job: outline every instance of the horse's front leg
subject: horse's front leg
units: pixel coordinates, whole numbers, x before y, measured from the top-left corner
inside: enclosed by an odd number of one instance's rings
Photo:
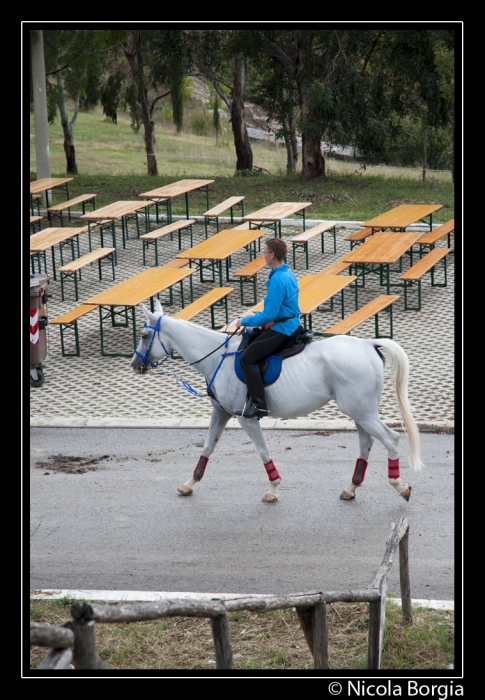
[[[280,476],[271,458],[268,446],[264,437],[259,421],[255,418],[248,419],[243,417],[237,417],[241,426],[252,440],[262,460],[270,482],[269,490],[263,495],[262,502],[273,503],[279,499],[278,487],[281,481]]]
[[[210,456],[214,450],[231,416],[232,415],[219,407],[214,407],[211,415],[209,429],[199,460],[194,470],[192,477],[178,488],[178,492],[185,496],[192,495],[195,484],[201,480],[203,476]]]

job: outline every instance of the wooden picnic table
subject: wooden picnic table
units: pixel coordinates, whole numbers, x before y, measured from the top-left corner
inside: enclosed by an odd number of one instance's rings
[[[112,247],[116,248],[116,221],[121,219],[122,228],[123,248],[126,248],[126,239],[128,239],[128,220],[132,218],[136,219],[137,232],[137,236],[140,236],[138,215],[144,208],[147,215],[147,205],[138,201],[129,201],[121,200],[88,213],[81,215],[80,219],[88,223],[89,246],[91,252],[91,225],[100,226],[101,234],[101,247],[104,247],[103,236],[103,228],[108,225],[111,227],[112,243]],[[146,214],[146,231],[149,231],[149,218]],[[116,252],[115,254],[115,264],[116,262]]]
[[[69,199],[68,183],[72,181],[73,177],[61,178],[52,178],[41,178],[30,182],[31,209],[33,214],[33,203],[32,199],[34,195],[46,193],[46,206],[49,207],[48,192],[53,189],[60,188],[66,192],[67,199]]]
[[[313,202],[276,202],[261,209],[244,216],[242,221],[260,225],[270,225],[274,228],[275,234],[281,238],[281,224],[282,220],[302,211],[303,229],[305,231],[305,209],[311,206]]]
[[[193,247],[179,253],[176,257],[190,260],[190,264],[195,261],[199,270],[201,282],[210,281],[215,282],[214,263],[218,265],[219,279],[219,286],[223,287],[222,274],[222,262],[226,261],[226,280],[230,282],[229,273],[230,259],[232,255],[243,248],[249,248],[250,261],[257,255],[256,248],[256,241],[262,237],[267,231],[263,229],[250,229],[246,230],[236,229],[225,229]],[[203,280],[203,269],[210,266],[212,270],[212,280]],[[205,265],[208,261],[211,265]]]
[[[308,318],[308,328],[312,330],[312,313],[319,307],[329,301],[331,306],[323,311],[329,311],[333,310],[334,297],[340,292],[341,296],[340,300],[342,319],[344,316],[344,289],[350,284],[355,283],[355,290],[357,289],[356,282],[357,278],[353,275],[330,275],[322,276],[310,274],[298,279],[299,295],[298,301],[303,322],[304,327],[307,328],[307,316]],[[264,309],[264,301],[251,308],[251,312],[255,313]],[[357,293],[355,293],[355,306],[357,309]]]
[[[53,277],[56,281],[55,250],[55,246],[59,244],[61,264],[63,266],[63,248],[69,244],[71,248],[72,258],[75,259],[75,242],[77,245],[77,254],[79,258],[79,235],[88,232],[88,226],[82,227],[49,227],[29,237],[30,247],[30,255],[33,256],[32,261],[32,271],[35,272],[34,265],[34,258],[37,257],[40,273],[40,255],[42,252],[44,259],[44,265],[47,272],[46,257],[46,251],[51,249],[52,253]]]
[[[207,208],[209,207],[208,186],[214,183],[216,180],[190,179],[184,179],[168,185],[143,193],[139,195],[142,199],[150,200],[148,207],[156,205],[156,220],[158,224],[158,207],[161,202],[166,204],[168,223],[172,223],[172,200],[177,197],[185,195],[186,213],[186,218],[189,219],[189,201],[188,197],[189,193],[199,190],[203,190],[205,192]]]
[[[386,284],[388,296],[391,286],[403,286],[403,284],[390,284],[390,266],[398,261],[402,262],[401,258],[423,234],[419,232],[405,232],[397,234],[392,231],[379,231],[361,245],[343,256],[343,261],[361,268],[360,275],[364,284],[366,271],[375,272],[374,265],[378,266],[381,286]],[[401,263],[397,272],[403,272]]]
[[[429,216],[429,222],[430,230],[432,230],[432,214],[441,209],[444,205],[428,204],[404,204],[398,206],[363,223],[363,226],[371,228],[374,233],[374,229],[390,229],[400,231],[404,231],[408,226],[424,219]]]
[[[180,283],[181,304],[184,308],[184,300],[183,281],[196,271],[191,269],[149,268],[107,289],[102,292],[87,299],[82,303],[99,306],[100,320],[101,352],[106,356],[132,356],[124,353],[113,353],[105,352],[104,347],[103,322],[109,318],[113,327],[129,327],[129,315],[132,320],[134,351],[138,344],[136,332],[136,318],[135,307],[148,298],[153,312],[153,297],[166,289],[171,289],[175,284]],[[123,311],[116,311],[116,307],[123,307]],[[122,316],[122,322],[117,322],[116,318]]]

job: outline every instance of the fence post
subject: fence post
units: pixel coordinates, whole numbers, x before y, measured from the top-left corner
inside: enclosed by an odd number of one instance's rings
[[[299,622],[312,655],[314,654],[314,647],[313,622],[312,607],[299,606],[295,608],[298,618]]]
[[[313,626],[313,645],[314,669],[329,669],[328,656],[328,630],[326,608],[326,602],[316,603],[311,609],[311,613]]]
[[[378,599],[378,600],[370,602],[369,611],[368,653],[368,669],[378,669],[380,666],[380,634],[381,620],[382,600]]]
[[[211,623],[216,660],[216,669],[234,669],[233,660],[227,612],[223,614],[211,617]]]
[[[74,603],[71,607],[71,613],[74,619],[68,623],[74,634],[73,663],[75,669],[108,669],[109,667],[99,656],[95,650],[95,624],[92,618],[92,610],[90,605],[84,602]]]
[[[402,617],[404,623],[411,625],[413,621],[412,616],[411,591],[410,585],[408,549],[408,544],[409,526],[401,539],[399,545],[399,560],[400,582],[402,606]]]

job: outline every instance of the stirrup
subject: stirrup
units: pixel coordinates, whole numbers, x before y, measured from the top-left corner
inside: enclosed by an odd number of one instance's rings
[[[235,411],[235,415],[248,418],[256,417],[260,418],[264,417],[268,415],[267,409],[260,408],[255,404],[251,404],[246,410],[246,404],[242,411]]]

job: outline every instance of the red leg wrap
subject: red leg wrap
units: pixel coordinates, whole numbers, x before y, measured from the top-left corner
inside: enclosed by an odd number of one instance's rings
[[[352,483],[357,486],[361,485],[363,482],[365,477],[365,473],[368,465],[367,461],[359,457],[356,461],[356,465],[354,471],[352,479]]]
[[[268,475],[269,481],[273,481],[280,478],[280,476],[273,462],[273,460],[270,460],[269,462],[264,465]]]
[[[400,477],[399,458],[395,460],[388,459],[388,478],[391,479],[396,479]]]
[[[193,478],[198,481],[200,481],[204,475],[207,464],[209,460],[208,457],[200,456],[198,463],[193,473]]]

